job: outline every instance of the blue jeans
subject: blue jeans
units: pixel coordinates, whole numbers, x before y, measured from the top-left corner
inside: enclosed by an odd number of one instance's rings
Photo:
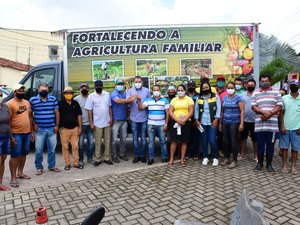
[[[256,134],[258,149],[258,153],[259,163],[263,165],[264,155],[265,150],[266,152],[267,165],[270,165],[272,162],[274,152],[275,134],[274,132],[257,132],[254,134]]]
[[[84,158],[84,148],[83,150],[84,140],[86,136],[88,146],[87,153],[86,151],[87,159],[88,161],[93,159],[94,145],[94,135],[93,131],[90,127],[90,125],[82,125],[81,136],[80,134],[79,141],[79,161],[82,162],[83,162]]]
[[[116,142],[118,135],[119,132],[120,142],[119,146],[120,148],[120,156],[125,156],[126,152],[126,143],[127,129],[128,125],[126,120],[123,121],[119,121],[115,120],[114,122],[113,120],[112,135],[112,141],[111,150],[112,158],[117,157]]]
[[[153,125],[148,125],[148,134],[149,140],[148,149],[149,159],[154,159],[154,150],[155,138],[156,136],[159,138],[161,150],[161,155],[162,159],[166,160],[168,157],[168,155],[166,145],[166,134],[164,130],[163,131],[164,125],[159,126]]]
[[[11,157],[17,157],[24,156],[28,155],[30,149],[31,133],[14,133],[12,134],[16,141],[16,146],[12,147],[11,145]]]
[[[204,132],[201,133],[201,141],[203,154],[203,158],[208,158],[208,143],[210,144],[213,158],[218,159],[218,155],[217,136],[217,128],[214,128],[210,125],[202,125],[203,129],[204,127]]]
[[[131,122],[131,126],[133,138],[133,144],[135,157],[143,157],[145,156],[146,144],[146,138],[147,126],[147,122]],[[140,136],[141,138],[141,143],[142,145],[140,149],[139,147],[139,142],[138,140]]]
[[[0,156],[3,155],[11,154],[10,153],[10,133],[2,133],[4,134],[0,134]]]
[[[46,142],[48,155],[47,157],[48,163],[48,168],[54,168],[56,164],[56,158],[55,151],[57,143],[57,134],[55,133],[54,132],[53,128],[39,128],[35,133],[35,165],[37,169],[43,169],[43,156],[44,146]]]

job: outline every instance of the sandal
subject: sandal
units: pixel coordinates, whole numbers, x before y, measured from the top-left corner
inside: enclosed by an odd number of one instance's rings
[[[3,191],[9,191],[10,189],[10,188],[4,185],[0,185],[0,190]]]
[[[19,187],[19,183],[17,181],[15,182],[10,182],[10,186],[14,188],[15,188]]]
[[[296,175],[298,173],[297,170],[292,170],[291,173],[292,175]]]
[[[67,165],[63,168],[66,170],[70,170],[71,168],[71,166],[69,165]]]
[[[43,169],[37,169],[35,173],[35,175],[38,175],[36,176],[42,175],[43,171]]]
[[[53,168],[49,168],[49,171],[56,172],[60,172],[60,169],[59,169],[55,167]]]
[[[84,168],[83,165],[79,164],[78,165],[74,165],[72,166],[78,169],[83,169]]]
[[[186,165],[186,162],[183,160],[184,161],[180,161],[180,165],[183,167],[187,166]]]
[[[25,180],[31,179],[28,175],[24,174],[20,176],[17,176],[17,179],[27,179]]]
[[[174,163],[174,162],[169,161],[167,165],[169,166],[167,167],[173,167]]]
[[[290,170],[282,168],[281,172],[286,174],[290,172],[288,171]]]

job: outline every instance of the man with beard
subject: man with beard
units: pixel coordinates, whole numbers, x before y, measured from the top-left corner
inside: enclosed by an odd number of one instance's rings
[[[98,166],[103,162],[111,166],[113,163],[111,160],[111,128],[113,123],[112,120],[112,110],[111,103],[110,94],[103,89],[103,83],[101,80],[97,80],[94,84],[95,88],[95,92],[89,95],[86,102],[85,107],[88,111],[89,118],[90,128],[94,130],[95,142],[95,155],[96,159],[94,165],[94,166]],[[101,146],[102,144],[102,138],[104,135],[104,145],[105,143],[104,155],[102,156]]]

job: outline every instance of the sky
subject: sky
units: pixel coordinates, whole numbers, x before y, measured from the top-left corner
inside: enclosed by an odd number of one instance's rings
[[[234,0],[105,0],[62,0],[58,1],[48,0],[1,0],[0,16],[1,14],[0,28],[7,28],[33,30],[52,31],[67,29],[97,27],[117,26],[146,25],[181,24],[225,23],[260,23],[259,32],[269,35],[274,35],[281,41],[290,44],[299,54],[300,50],[300,0],[273,1],[255,0],[250,1]]]

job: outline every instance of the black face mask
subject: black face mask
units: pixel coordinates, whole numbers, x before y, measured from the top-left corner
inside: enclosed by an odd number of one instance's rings
[[[173,95],[168,95],[171,100],[175,97],[176,94],[171,94]]]
[[[25,93],[16,93],[16,97],[20,99],[23,99],[25,95]]]
[[[202,91],[203,95],[206,95],[212,92],[209,90],[204,90]]]
[[[255,89],[255,87],[250,87],[250,86],[246,89],[250,92],[253,92]]]
[[[97,93],[101,93],[102,91],[102,87],[97,87],[96,90]]]
[[[298,86],[291,85],[290,88],[291,93],[294,93],[298,92]]]
[[[88,90],[84,89],[81,91],[81,94],[85,96],[86,95],[88,94]]]
[[[188,89],[189,92],[194,92],[195,90],[195,88],[191,87],[189,88]]]
[[[41,95],[39,96],[43,97],[47,97],[48,93],[48,91],[42,91],[38,93]]]

